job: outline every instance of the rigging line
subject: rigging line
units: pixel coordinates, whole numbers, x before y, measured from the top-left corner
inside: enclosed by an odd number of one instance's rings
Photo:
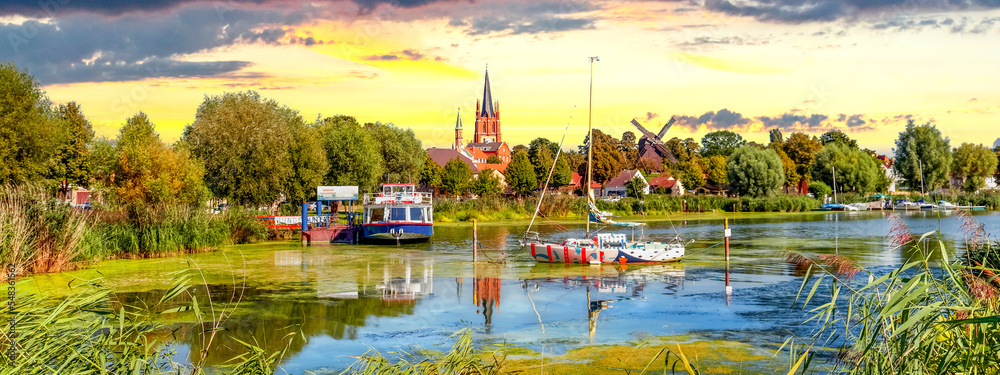
[[[529,226],[526,232],[530,230],[537,215],[541,204],[544,198],[545,192],[550,181],[555,167],[559,157],[561,153],[566,134],[568,131],[569,124],[567,124],[563,135],[559,145],[559,148],[555,157],[547,178],[540,195],[536,208],[535,212],[532,217],[532,219],[529,223]]]

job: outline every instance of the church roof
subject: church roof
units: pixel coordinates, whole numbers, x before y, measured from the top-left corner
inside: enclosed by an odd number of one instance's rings
[[[459,107],[456,124],[456,129],[461,129],[462,127],[461,119],[460,114],[460,109]]]
[[[504,143],[502,142],[471,142],[466,147],[479,149],[488,152],[497,152],[501,148]]]
[[[431,159],[440,166],[443,167],[451,160],[457,158],[468,166],[469,166],[473,173],[479,173],[479,169],[473,161],[467,157],[463,155],[458,151],[454,149],[434,148],[428,148],[427,152]]]
[[[495,117],[495,111],[494,109],[489,80],[488,71],[487,69],[485,77],[484,93],[482,103],[482,108],[480,113],[480,117]]]

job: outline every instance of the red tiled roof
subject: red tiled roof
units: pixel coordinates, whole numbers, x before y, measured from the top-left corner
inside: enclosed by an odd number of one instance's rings
[[[474,147],[466,147],[465,149],[469,151],[472,155],[474,159],[481,159],[485,160],[489,157],[484,151]]]
[[[648,183],[650,187],[655,187],[672,188],[678,181],[671,176],[660,176],[654,177],[649,179]]]
[[[610,180],[606,183],[606,187],[624,187],[626,182],[630,180],[635,177],[639,170],[623,170],[616,176]]]
[[[479,167],[480,171],[484,171],[487,169],[492,169],[497,171],[501,173],[501,174],[505,173],[506,168],[508,164],[498,163],[493,164],[481,163],[477,163],[478,168]]]
[[[458,150],[446,148],[428,148],[427,152],[431,159],[440,166],[443,167],[451,160],[457,158],[465,163],[471,169],[474,174],[479,173],[479,169],[474,162],[461,154]]]

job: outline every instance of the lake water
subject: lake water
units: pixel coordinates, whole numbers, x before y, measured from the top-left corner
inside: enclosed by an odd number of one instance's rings
[[[890,249],[888,213],[874,212],[732,215],[731,262],[729,277],[734,292],[728,299],[724,292],[726,275],[721,220],[686,215],[684,220],[650,222],[645,235],[663,241],[677,233],[693,241],[683,262],[661,265],[628,265],[623,271],[615,266],[537,264],[517,243],[527,224],[480,224],[481,262],[471,263],[472,226],[438,225],[431,243],[396,246],[315,245],[307,248],[292,241],[229,247],[223,252],[194,254],[189,257],[101,262],[88,270],[35,277],[43,288],[59,288],[70,278],[88,279],[100,277],[116,291],[121,304],[154,306],[170,285],[171,272],[182,269],[198,269],[198,299],[204,304],[206,284],[218,309],[239,294],[239,305],[208,353],[208,364],[219,365],[243,351],[235,339],[256,343],[272,351],[283,347],[289,333],[298,334],[280,365],[289,374],[337,372],[354,362],[354,357],[374,348],[384,353],[420,347],[446,351],[455,340],[451,335],[467,327],[477,345],[504,343],[554,357],[588,345],[635,345],[645,338],[710,343],[710,348],[744,346],[757,351],[744,358],[717,359],[723,368],[769,372],[786,365],[787,358],[770,359],[770,352],[791,335],[808,336],[812,326],[802,326],[804,310],[790,307],[801,284],[803,271],[783,260],[788,250],[806,255],[839,254],[852,259],[864,268],[879,274],[921,254],[908,249]],[[954,213],[912,212],[899,214],[917,235],[940,228],[953,257],[962,242],[961,222]],[[177,330],[170,338],[177,362],[188,362],[191,348],[201,348],[201,336],[192,333],[192,314],[165,315],[165,321]],[[563,223],[537,226],[542,236],[554,240],[583,235],[583,224]],[[1000,233],[1000,215],[983,211],[975,215],[989,233]]]

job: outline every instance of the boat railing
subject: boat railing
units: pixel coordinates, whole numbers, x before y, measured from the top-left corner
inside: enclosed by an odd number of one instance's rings
[[[372,204],[432,204],[432,194],[424,192],[398,192],[389,194],[383,193],[373,193],[365,194],[363,201],[363,204],[367,205]]]

